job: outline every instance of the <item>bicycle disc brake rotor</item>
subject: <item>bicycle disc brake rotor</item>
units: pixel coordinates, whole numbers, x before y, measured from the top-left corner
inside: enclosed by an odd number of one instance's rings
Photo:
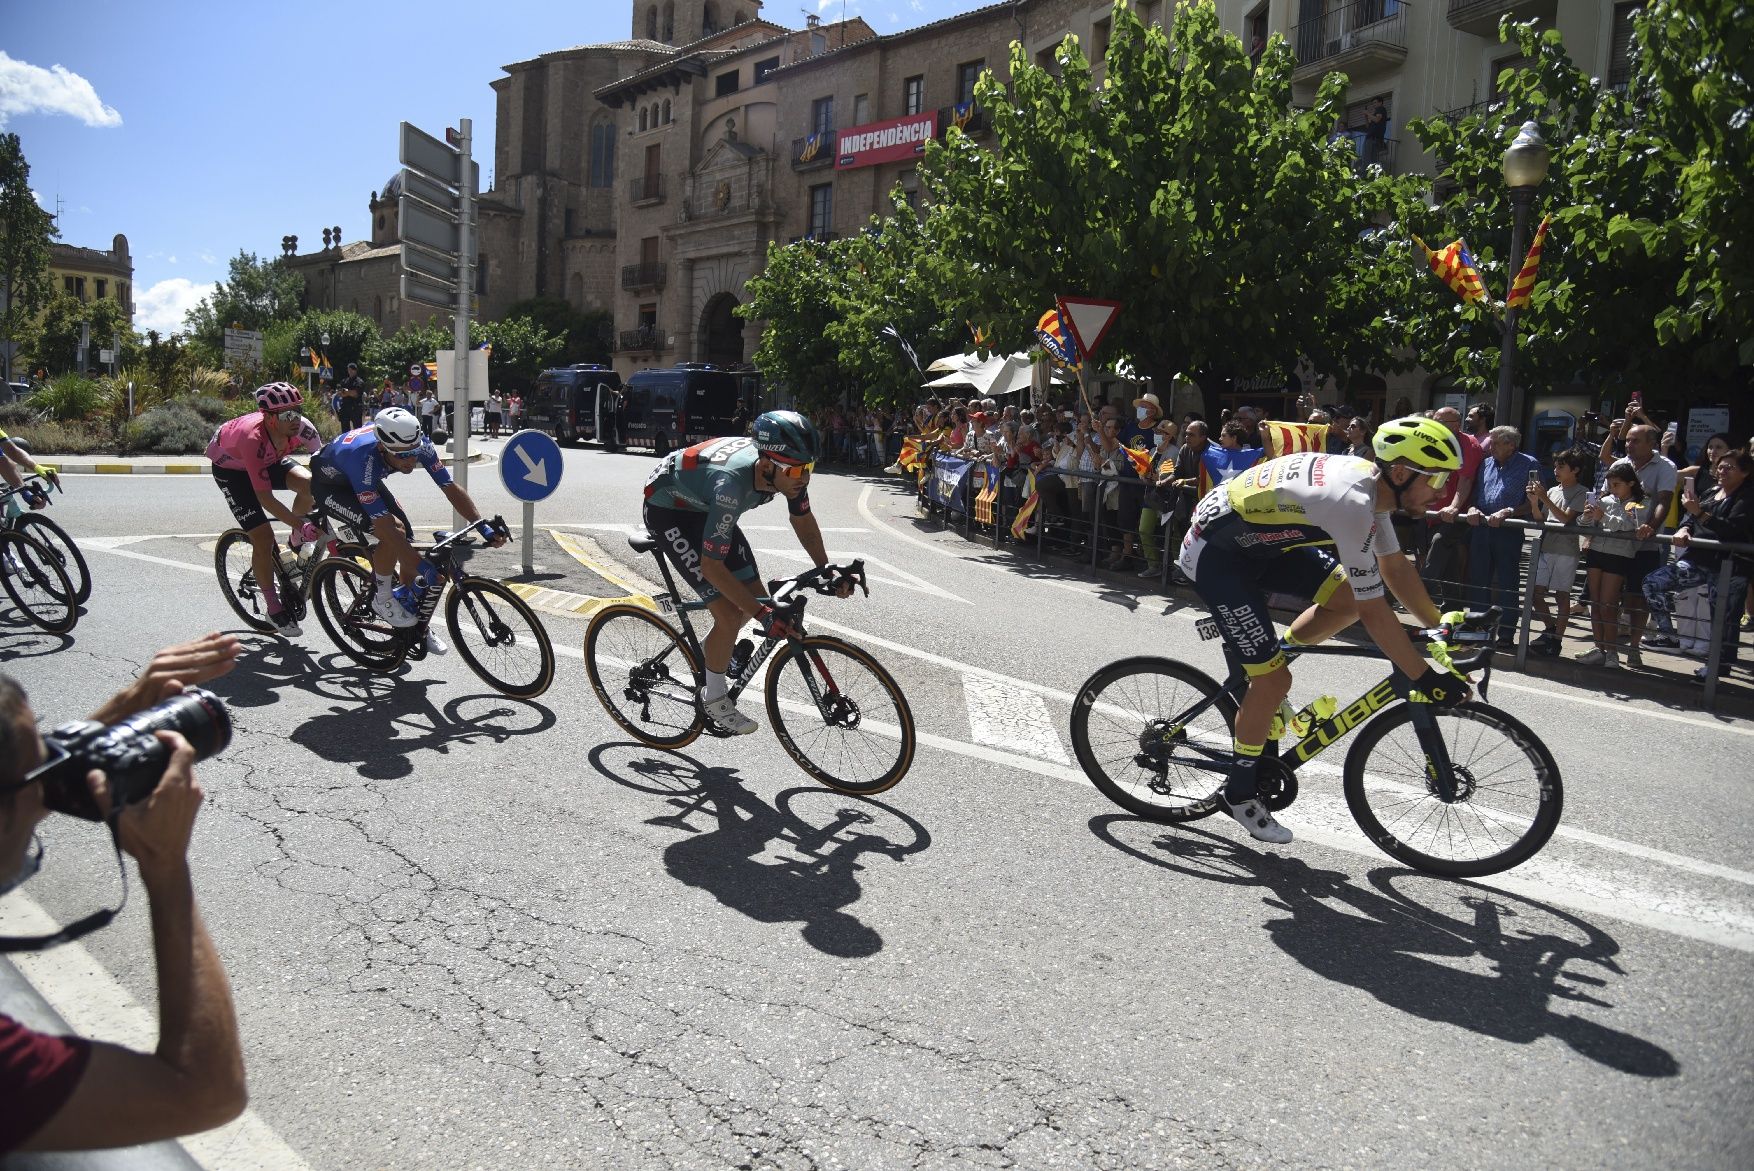
[[[857,729],[861,719],[861,711],[856,701],[842,693],[825,697],[823,704],[825,719],[830,726],[842,727],[851,730]]]
[[[1428,794],[1446,803],[1457,804],[1468,802],[1476,790],[1478,783],[1471,770],[1467,766],[1458,764],[1452,761],[1450,769],[1453,781],[1454,791],[1451,797],[1445,798],[1440,787],[1436,769],[1427,756],[1426,760],[1425,779]]]

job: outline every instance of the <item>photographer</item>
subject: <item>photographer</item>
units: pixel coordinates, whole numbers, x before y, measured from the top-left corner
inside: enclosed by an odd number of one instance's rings
[[[227,978],[196,907],[186,852],[203,794],[191,771],[197,752],[181,734],[161,730],[155,734],[170,756],[151,794],[111,813],[109,779],[94,769],[83,779],[97,810],[105,816],[120,849],[135,858],[150,907],[159,1003],[159,1043],[151,1055],[84,1038],[44,1035],[0,1014],[0,1157],[13,1149],[62,1150],[127,1146],[185,1135],[219,1126],[242,1113],[246,1100],[243,1063]],[[62,750],[39,735],[25,692],[11,677],[0,673],[0,895],[30,877],[40,856],[29,853],[34,830],[55,798],[43,776]],[[158,652],[141,677],[93,714],[92,721],[106,725],[147,710],[191,685],[229,672],[240,650],[235,637],[212,635]]]

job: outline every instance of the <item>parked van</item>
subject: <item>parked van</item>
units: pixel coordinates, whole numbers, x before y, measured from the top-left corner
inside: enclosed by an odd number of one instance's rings
[[[756,412],[759,399],[759,376],[752,372],[730,372],[709,364],[685,363],[669,369],[642,370],[628,377],[622,401],[621,436],[628,447],[650,449],[661,456],[677,446],[685,447],[715,437],[741,433]]]
[[[620,375],[610,368],[600,365],[579,364],[543,371],[529,394],[525,397],[523,426],[546,431],[562,445],[612,435],[605,426],[604,412],[612,409],[614,395],[602,392],[604,388],[617,393],[623,384]]]

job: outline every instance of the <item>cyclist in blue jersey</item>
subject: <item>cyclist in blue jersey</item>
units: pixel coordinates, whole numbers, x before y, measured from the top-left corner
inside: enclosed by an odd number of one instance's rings
[[[1239,660],[1250,681],[1234,720],[1234,761],[1220,800],[1228,812],[1256,839],[1283,844],[1292,837],[1258,798],[1258,773],[1275,712],[1288,695],[1292,676],[1267,607],[1267,590],[1308,598],[1313,602],[1290,626],[1285,641],[1298,646],[1322,642],[1359,620],[1411,690],[1432,704],[1456,704],[1468,698],[1466,682],[1429,665],[1407,636],[1384,593],[1392,593],[1423,627],[1436,627],[1443,620],[1411,563],[1402,555],[1389,516],[1397,508],[1421,517],[1463,460],[1457,439],[1442,425],[1416,416],[1385,422],[1373,435],[1374,461],[1320,453],[1298,453],[1260,464],[1210,491],[1196,506],[1178,563],[1217,621],[1229,657]]]
[[[752,438],[730,437],[711,440],[666,456],[645,483],[644,521],[668,560],[692,585],[707,605],[715,623],[704,641],[705,681],[700,698],[706,715],[724,731],[740,736],[757,730],[757,723],[737,708],[728,693],[727,671],[737,635],[748,618],[761,622],[764,635],[785,636],[784,623],[756,593],[762,579],[737,519],[743,512],[783,495],[795,535],[817,568],[828,565],[826,549],[808,497],[809,478],[820,452],[820,437],[813,423],[794,411],[779,410],[758,415],[751,428]],[[843,583],[838,591],[842,598],[851,594],[851,583]]]
[[[390,490],[387,478],[392,473],[410,473],[416,465],[424,468],[460,515],[479,528],[491,546],[503,545],[506,540],[485,524],[472,499],[452,478],[414,416],[403,408],[379,410],[372,423],[344,434],[324,446],[310,462],[314,495],[327,512],[373,534],[372,563],[377,578],[372,611],[392,626],[404,629],[418,620],[410,606],[395,595],[395,586],[412,584],[420,560],[410,541],[412,527]],[[428,648],[442,654],[446,648],[428,633]]]

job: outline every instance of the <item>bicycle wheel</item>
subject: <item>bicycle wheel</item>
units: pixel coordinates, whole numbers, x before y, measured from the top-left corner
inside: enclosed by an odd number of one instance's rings
[[[388,671],[399,665],[407,656],[409,640],[373,612],[370,603],[375,587],[372,571],[355,560],[331,557],[320,562],[312,572],[309,586],[311,607],[331,639],[350,659],[374,671]]]
[[[776,734],[796,763],[821,784],[846,794],[875,794],[891,788],[907,773],[915,754],[916,736],[912,713],[897,683],[881,665],[865,651],[836,637],[815,635],[780,648],[773,657],[765,679],[765,704]]]
[[[621,728],[650,747],[673,749],[691,744],[702,732],[705,721],[696,696],[700,669],[693,653],[674,628],[644,607],[623,603],[602,608],[591,620],[585,637],[584,657],[588,675],[601,705]]]
[[[1219,810],[1218,794],[1227,779],[1237,704],[1215,679],[1186,664],[1156,657],[1136,657],[1117,661],[1097,671],[1080,689],[1072,709],[1070,729],[1075,753],[1082,769],[1099,791],[1123,809],[1154,822],[1193,821]],[[1209,698],[1214,701],[1190,719],[1186,713]]]
[[[1503,711],[1481,702],[1431,710],[1455,776],[1456,800],[1447,803],[1440,798],[1412,719],[1414,708],[1405,704],[1379,716],[1360,732],[1344,766],[1344,793],[1354,818],[1372,842],[1394,858],[1422,871],[1450,877],[1479,877],[1510,869],[1536,854],[1552,836],[1562,812],[1562,787],[1558,768],[1546,746],[1527,727]]]
[[[544,625],[523,599],[497,581],[468,576],[450,590],[445,602],[445,621],[461,657],[480,678],[507,696],[529,699],[543,694],[552,682],[555,665],[554,651]]]
[[[91,581],[87,563],[73,539],[52,519],[37,513],[24,513],[19,516],[15,523],[19,531],[35,539],[49,549],[61,563],[76,592],[75,602],[82,605],[90,599]]]
[[[215,568],[224,594],[232,609],[245,624],[256,631],[271,632],[276,628],[268,617],[266,599],[256,579],[253,568],[253,546],[244,530],[232,529],[221,535],[215,549]]]
[[[32,538],[14,530],[0,530],[0,581],[7,595],[29,621],[49,633],[62,634],[73,630],[79,617],[74,588],[60,561],[51,550]]]

